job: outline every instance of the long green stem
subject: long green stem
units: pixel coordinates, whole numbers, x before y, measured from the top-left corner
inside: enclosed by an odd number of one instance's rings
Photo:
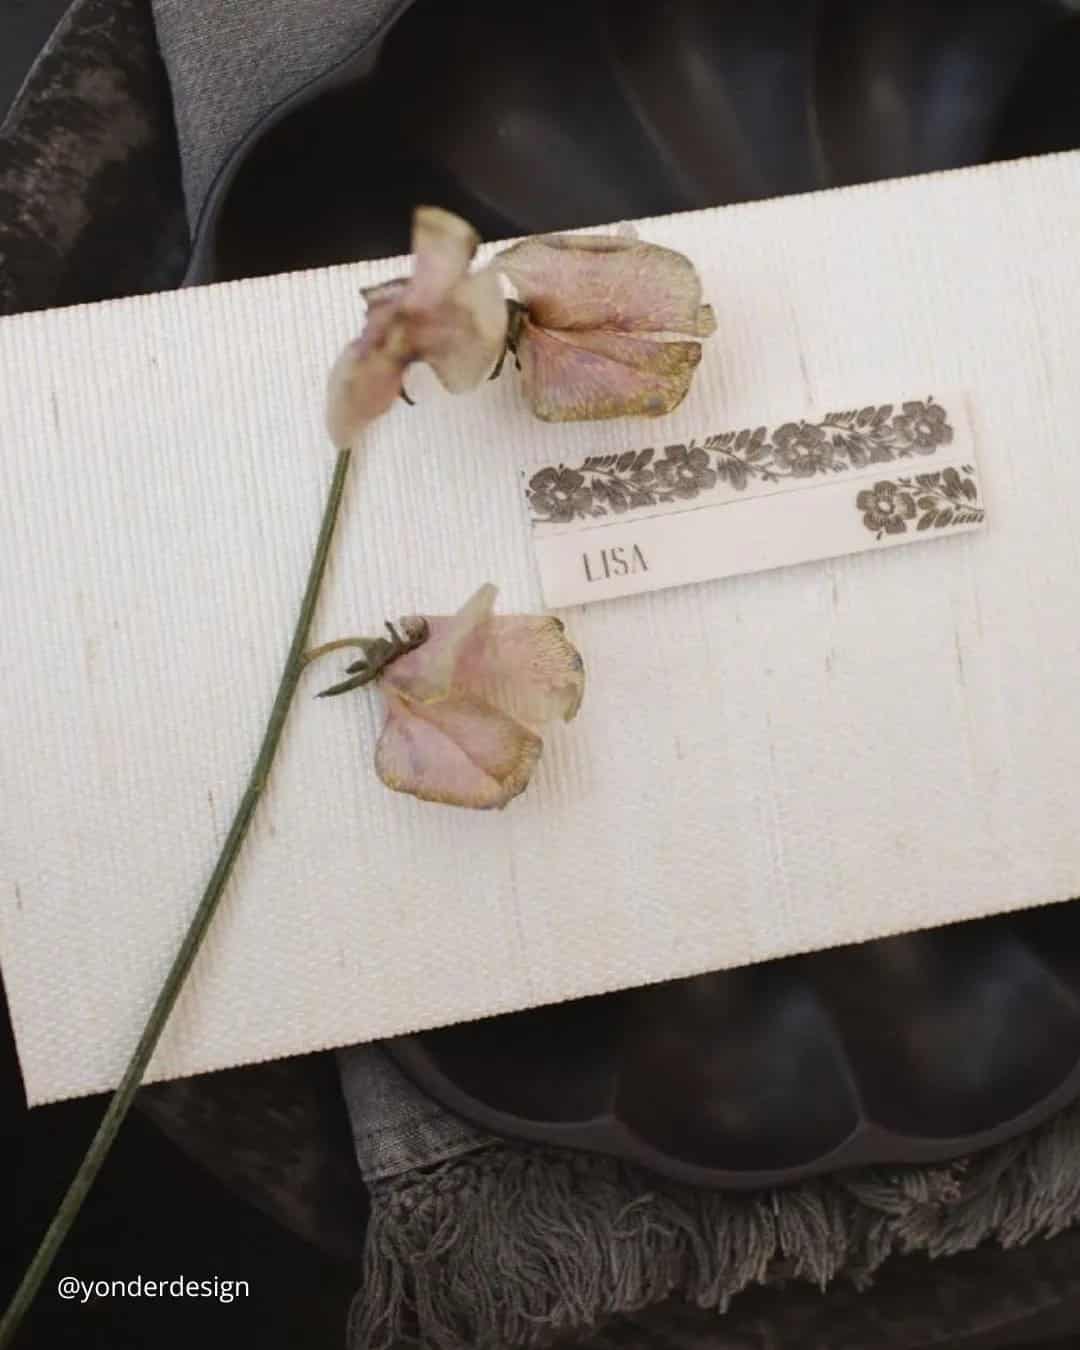
[[[99,1127],[0,1324],[0,1350],[6,1350],[65,1239],[111,1147],[127,1113],[219,903],[241,849],[269,775],[296,687],[305,664],[304,653],[327,563],[332,538],[345,486],[351,453],[348,449],[339,451],[301,606],[290,646],[258,755],[228,834],[196,910],[122,1078],[111,1099]]]

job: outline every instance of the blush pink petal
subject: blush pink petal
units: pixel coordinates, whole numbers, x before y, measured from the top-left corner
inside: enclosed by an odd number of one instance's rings
[[[439,208],[421,207],[413,215],[414,274],[366,290],[367,318],[363,335],[345,348],[332,370],[327,391],[326,424],[332,440],[340,449],[354,444],[366,425],[388,410],[402,390],[405,372],[412,361],[427,361],[447,390],[456,394],[476,386],[493,367],[505,345],[507,314],[498,274],[488,268],[472,274],[468,271],[479,237],[465,221]]]
[[[453,688],[455,672],[465,644],[478,627],[490,619],[498,589],[489,583],[479,588],[454,616],[427,616],[428,637],[420,646],[395,661],[382,676],[383,683],[396,689],[414,700],[429,701],[447,697]]]
[[[483,268],[468,276],[455,287],[441,304],[416,315],[412,327],[414,341],[424,360],[432,367],[443,386],[451,393],[463,393],[473,388],[489,374],[504,347],[507,328],[506,302],[497,272],[490,268]]]
[[[676,333],[707,337],[715,327],[711,310],[702,304],[701,281],[691,260],[676,251],[621,236],[575,236],[551,235],[525,240],[498,255],[494,264],[509,278],[535,325],[558,330],[612,329],[629,332]]]
[[[479,243],[479,235],[466,221],[452,213],[437,207],[422,206],[416,209],[413,216],[411,246],[416,259],[414,273],[409,280],[404,306],[410,312],[422,312],[441,302],[466,273]]]
[[[580,654],[566,637],[563,622],[551,616],[493,615],[496,588],[489,583],[478,590],[456,615],[427,617],[428,639],[420,646],[391,664],[382,678],[385,685],[415,701],[430,702],[461,694],[488,704],[534,727],[555,720],[571,720],[579,709],[584,693],[585,672]]]
[[[376,771],[385,786],[429,801],[477,809],[501,808],[526,788],[543,746],[536,734],[495,708],[463,698],[451,698],[430,703],[418,703],[385,689],[388,717],[376,750]]]
[[[566,637],[563,623],[553,616],[497,615],[477,627],[462,645],[454,673],[454,688],[496,707],[531,726],[542,726],[553,720],[571,721],[578,712],[584,695],[585,675],[582,657]]]
[[[541,754],[542,743],[533,728],[557,718],[569,720],[577,713],[584,691],[584,667],[579,653],[567,639],[561,622],[549,616],[494,616],[495,586],[481,586],[456,615],[425,618],[428,636],[419,646],[390,663],[378,678],[389,712],[375,756],[378,775],[390,787],[429,800],[471,807],[502,807],[525,788]]]
[[[326,426],[332,442],[338,449],[353,445],[363,427],[388,411],[401,391],[404,371],[408,363],[402,342],[394,343],[393,316],[388,312],[370,316],[363,335],[346,346],[333,365],[328,381],[326,405]]]
[[[701,357],[700,343],[685,339],[706,337],[716,329],[711,307],[702,303],[701,281],[691,261],[678,252],[620,235],[598,236],[552,236],[528,239],[498,255],[495,262],[515,288],[522,311],[514,349],[524,377],[524,391],[535,415],[550,421],[587,420],[632,415],[659,415],[669,412],[685,397]]]
[[[546,421],[565,421],[633,415],[656,416],[669,412],[684,399],[701,358],[700,343],[680,340],[664,342],[641,336],[603,330],[554,332],[525,321],[517,346],[526,397],[535,415]]]

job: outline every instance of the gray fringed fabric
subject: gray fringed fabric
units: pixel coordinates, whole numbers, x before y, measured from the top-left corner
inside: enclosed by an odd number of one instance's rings
[[[363,1286],[351,1312],[349,1350],[389,1350],[407,1344],[449,1350],[536,1346],[674,1298],[720,1314],[748,1287],[799,1281],[823,1289],[838,1278],[865,1287],[887,1258],[901,1254],[951,1257],[992,1239],[1006,1249],[1061,1233],[1080,1218],[1080,1106],[1071,1108],[1034,1133],[945,1166],[858,1170],[771,1191],[717,1192],[670,1184],[631,1166],[591,1155],[493,1141],[424,1099],[377,1048],[342,1051],[340,1060],[360,1163],[370,1186],[372,1203]]]

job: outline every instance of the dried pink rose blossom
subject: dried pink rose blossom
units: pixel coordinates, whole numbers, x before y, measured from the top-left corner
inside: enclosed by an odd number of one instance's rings
[[[413,361],[427,361],[446,389],[457,394],[477,386],[492,369],[504,349],[507,329],[507,310],[498,275],[491,267],[468,272],[480,239],[466,221],[440,208],[418,207],[414,213],[412,242],[416,260],[413,276],[394,280],[366,291],[367,323],[361,336],[348,344],[334,365],[329,378],[326,419],[331,439],[339,449],[354,445],[363,427],[389,409],[402,390],[405,371]]]
[[[542,741],[534,728],[557,718],[569,721],[576,715],[584,693],[584,667],[580,655],[566,637],[562,623],[554,617],[492,614],[497,588],[489,584],[481,587],[456,615],[402,621],[407,636],[426,632],[426,639],[387,664],[377,678],[389,713],[376,750],[376,769],[385,786],[431,801],[479,809],[502,808],[526,787],[542,751]]]
[[[541,419],[557,421],[668,413],[684,398],[702,354],[700,342],[685,339],[707,337],[716,327],[711,308],[703,303],[700,278],[690,260],[676,251],[622,236],[550,236],[528,239],[499,254],[494,263],[514,285],[520,303],[508,339],[523,375],[525,392],[533,410]]]

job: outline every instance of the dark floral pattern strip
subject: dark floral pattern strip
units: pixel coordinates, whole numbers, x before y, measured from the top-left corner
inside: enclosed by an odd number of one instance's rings
[[[892,404],[831,413],[816,422],[786,422],[771,432],[765,427],[718,434],[687,443],[590,457],[577,467],[560,466],[541,469],[528,481],[527,494],[534,522],[560,524],[697,498],[725,487],[742,493],[752,482],[771,484],[787,479],[809,479],[934,454],[938,447],[950,444],[954,434],[945,407],[931,398],[903,403],[898,412]],[[886,506],[886,493],[872,512],[883,523],[872,527],[893,534],[916,515],[902,492]]]
[[[918,531],[983,523],[986,510],[980,502],[973,466],[964,465],[959,468],[950,466],[943,470],[878,482],[857,494],[854,505],[863,514],[863,525],[880,539],[886,536],[906,533],[910,527]]]

